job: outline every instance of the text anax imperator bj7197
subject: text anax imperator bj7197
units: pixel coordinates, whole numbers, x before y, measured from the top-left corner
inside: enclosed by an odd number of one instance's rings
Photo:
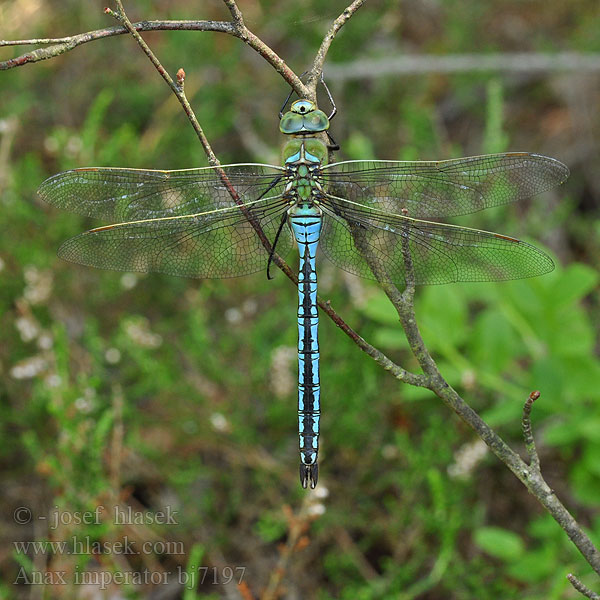
[[[314,488],[318,478],[320,395],[316,261],[317,247],[339,268],[363,277],[405,284],[408,275],[414,284],[510,280],[540,275],[553,270],[553,262],[544,252],[518,239],[490,232],[440,223],[435,219],[462,215],[526,198],[564,182],[570,173],[565,165],[550,157],[518,152],[425,162],[354,160],[327,164],[328,147],[316,134],[328,131],[330,118],[311,101],[302,99],[293,102],[288,112],[280,115],[280,131],[289,138],[283,149],[283,166],[248,163],[169,171],[116,168],[80,168],[55,175],[42,184],[38,194],[51,205],[83,215],[107,219],[118,223],[95,228],[66,241],[59,250],[59,257],[84,265],[124,271],[157,272],[193,278],[221,278],[245,275],[267,268],[274,252],[285,257],[295,241],[299,251],[298,363],[299,367],[298,400],[301,484]]]

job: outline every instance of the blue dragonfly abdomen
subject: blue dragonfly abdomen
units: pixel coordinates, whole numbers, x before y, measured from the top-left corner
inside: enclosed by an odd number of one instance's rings
[[[316,255],[322,228],[323,213],[318,204],[324,196],[318,177],[321,167],[326,163],[327,147],[323,142],[315,138],[315,134],[326,130],[329,125],[328,117],[311,102],[301,99],[293,103],[289,112],[281,119],[280,128],[283,133],[295,136],[286,145],[283,152],[288,182],[286,189],[291,205],[288,211],[288,221],[298,247],[299,257],[298,294],[298,404],[300,463],[300,478],[302,486],[315,488],[318,478],[318,460],[320,421],[320,393],[317,290]]]

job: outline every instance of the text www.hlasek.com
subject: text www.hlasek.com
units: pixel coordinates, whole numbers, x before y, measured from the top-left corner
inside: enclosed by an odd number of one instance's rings
[[[104,541],[92,540],[90,536],[77,537],[73,535],[69,540],[55,541],[44,540],[32,541],[14,541],[13,545],[17,554],[55,554],[78,555],[105,554],[135,555],[140,554],[185,555],[184,544],[180,541],[151,540],[139,544],[125,536],[119,541]]]

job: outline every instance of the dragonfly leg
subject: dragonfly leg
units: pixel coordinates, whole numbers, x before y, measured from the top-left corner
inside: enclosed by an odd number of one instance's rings
[[[327,94],[330,103],[332,108],[332,110],[328,118],[331,121],[337,112],[337,107],[335,103],[332,95],[324,79],[323,73],[321,73],[320,81],[324,88]]]

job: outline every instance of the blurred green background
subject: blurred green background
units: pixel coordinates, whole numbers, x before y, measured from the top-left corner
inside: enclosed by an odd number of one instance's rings
[[[323,397],[321,474],[316,494],[301,490],[298,480],[296,393],[296,291],[281,273],[269,282],[263,273],[238,279],[206,281],[97,271],[58,261],[55,252],[62,240],[99,223],[49,208],[36,198],[36,188],[49,174],[89,165],[171,169],[207,165],[201,148],[178,103],[130,37],[122,36],[89,43],[58,58],[0,73],[0,150],[1,464],[0,598],[192,598],[493,599],[557,599],[578,597],[564,577],[571,570],[598,591],[598,581],[559,528],[513,476],[433,394],[397,383],[323,317],[320,330]],[[530,390],[542,391],[532,416],[543,468],[550,484],[598,545],[600,538],[600,372],[598,327],[600,72],[571,70],[552,72],[487,71],[334,77],[329,80],[339,111],[331,130],[342,147],[336,158],[438,159],[508,150],[548,153],[569,165],[572,174],[566,185],[529,201],[462,218],[459,223],[530,240],[554,256],[557,270],[541,278],[506,283],[441,286],[417,290],[417,313],[425,340],[450,383],[522,454],[521,409]],[[382,1],[363,6],[333,43],[326,66],[367,59],[401,59],[414,54],[600,51],[598,0]],[[278,110],[289,89],[273,69],[240,41],[218,33],[160,32],[143,34],[171,73],[184,66],[187,93],[220,161],[279,162]],[[332,19],[344,8],[345,2],[239,0],[248,25],[299,73],[308,67]],[[320,292],[355,330],[405,367],[416,370],[394,312],[375,283],[349,276],[323,260],[319,267]],[[1,36],[7,39],[62,36],[113,25],[100,2],[14,0],[0,3]],[[126,1],[130,19],[228,19],[221,2]],[[112,506],[153,514],[170,507],[177,523],[116,524]],[[76,523],[76,515],[105,506],[98,523]],[[67,541],[63,549],[18,545],[33,541]],[[113,544],[127,538],[137,552],[121,553]],[[105,545],[77,554],[74,542]],[[4,48],[0,58],[10,58],[29,48]],[[195,584],[181,585],[185,572],[197,574]],[[66,516],[53,528],[56,510]],[[37,577],[48,585],[27,585]]]

